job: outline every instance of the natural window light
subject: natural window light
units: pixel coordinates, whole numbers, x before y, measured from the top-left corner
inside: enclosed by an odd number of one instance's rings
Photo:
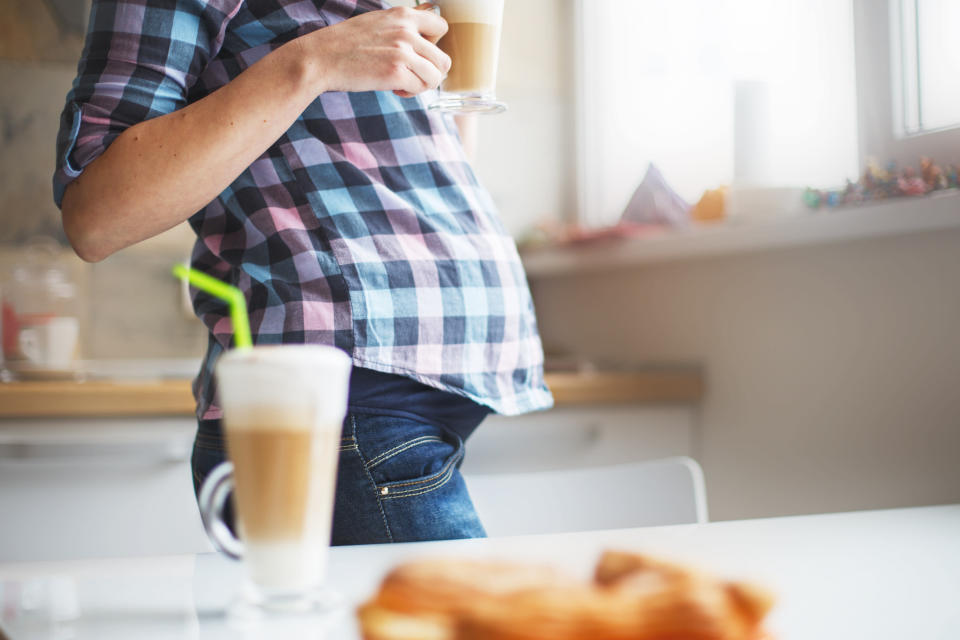
[[[615,223],[650,161],[658,165],[668,182],[687,200],[696,201],[704,189],[734,182],[756,186],[833,186],[858,173],[853,30],[853,13],[848,0],[581,0],[577,22],[580,42],[579,107],[581,214],[584,222],[597,225]]]
[[[960,48],[958,44],[957,27],[960,23],[960,3],[955,0],[897,0],[897,19],[894,23],[895,36],[899,36],[900,50],[901,113],[902,123],[901,134],[914,134],[960,126]]]

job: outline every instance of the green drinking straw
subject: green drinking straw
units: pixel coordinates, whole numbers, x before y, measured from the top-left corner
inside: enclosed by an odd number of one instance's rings
[[[242,349],[252,347],[252,340],[244,294],[237,288],[199,271],[193,269],[183,264],[175,264],[172,270],[175,276],[187,281],[191,285],[209,294],[225,301],[229,306],[234,335],[235,348]]]

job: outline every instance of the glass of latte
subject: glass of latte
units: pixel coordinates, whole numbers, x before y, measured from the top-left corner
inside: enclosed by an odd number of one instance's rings
[[[215,366],[229,461],[215,468],[202,486],[199,503],[204,524],[215,547],[232,557],[242,559],[247,579],[234,606],[235,611],[258,613],[317,613],[333,608],[337,599],[323,587],[331,529],[339,445],[346,408],[351,362],[346,353],[331,347],[308,345],[285,345],[238,349],[225,353]],[[238,537],[234,537],[223,516],[232,491]]]
[[[506,110],[506,104],[496,99],[495,93],[504,0],[431,0],[450,27],[438,43],[439,48],[450,56],[452,63],[450,71],[442,83],[439,98],[430,105],[430,109],[459,113],[500,113]]]

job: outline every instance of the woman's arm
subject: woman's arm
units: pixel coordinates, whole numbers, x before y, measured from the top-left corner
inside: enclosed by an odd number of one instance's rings
[[[80,258],[96,262],[123,248],[172,228],[206,206],[283,134],[317,96],[326,91],[395,90],[415,94],[437,86],[450,64],[449,58],[427,39],[440,37],[446,30],[446,23],[434,13],[398,8],[371,12],[307,34],[276,49],[214,93],[177,111],[133,125],[120,134],[103,154],[90,163],[65,190],[61,209],[66,235]]]
[[[455,122],[458,129],[464,151],[468,159],[472,164],[476,159],[478,134],[477,129],[477,115],[455,116]]]

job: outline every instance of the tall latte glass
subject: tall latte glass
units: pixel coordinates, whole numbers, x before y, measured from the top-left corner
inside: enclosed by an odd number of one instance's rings
[[[442,84],[438,99],[430,105],[431,109],[459,113],[500,113],[506,109],[506,104],[497,100],[495,93],[504,0],[431,0],[450,27],[437,46],[450,56],[452,63],[451,69]]]
[[[215,546],[234,558],[242,558],[248,579],[233,609],[243,612],[306,613],[323,611],[333,606],[329,593],[322,589],[331,529],[337,462],[351,366],[347,354],[331,347],[291,345],[228,351],[217,363],[216,370],[229,461],[218,466],[209,476],[201,489],[200,506],[204,524]],[[224,524],[223,514],[232,489],[239,541]]]

